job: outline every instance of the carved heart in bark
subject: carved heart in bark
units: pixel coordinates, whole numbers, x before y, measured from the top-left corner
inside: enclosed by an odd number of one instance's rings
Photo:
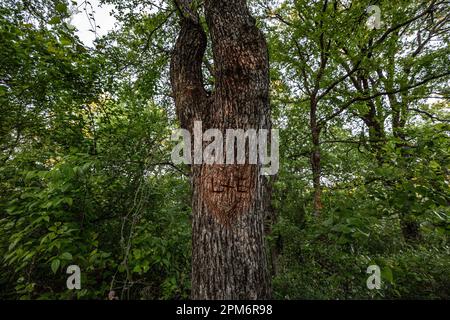
[[[251,204],[255,195],[256,176],[257,172],[257,165],[204,165],[202,169],[201,179],[202,181],[201,186],[205,205],[207,210],[211,214],[221,223],[225,225],[231,225],[235,218],[248,212]]]

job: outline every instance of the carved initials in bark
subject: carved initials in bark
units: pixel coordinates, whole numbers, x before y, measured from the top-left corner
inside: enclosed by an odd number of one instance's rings
[[[230,226],[231,222],[235,220],[237,216],[248,212],[254,199],[257,169],[255,165],[237,165],[233,166],[219,165],[207,165],[202,168],[201,178],[202,180],[202,195],[208,211],[225,226]]]

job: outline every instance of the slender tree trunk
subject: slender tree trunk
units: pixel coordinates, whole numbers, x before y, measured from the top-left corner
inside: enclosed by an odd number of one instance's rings
[[[268,53],[265,40],[261,32],[257,29],[244,0],[206,0],[205,13],[214,56],[215,88],[211,95],[205,91],[202,78],[202,61],[206,46],[207,39],[196,12],[189,8],[190,1],[177,1],[178,6],[183,13],[180,32],[174,51],[171,64],[171,80],[178,117],[182,127],[192,132],[195,120],[202,121],[203,131],[212,128],[218,129],[224,133],[226,129],[271,129],[268,93],[269,85]],[[271,297],[270,280],[267,266],[264,236],[264,222],[270,190],[266,185],[267,181],[261,174],[261,165],[215,165],[198,164],[192,166],[192,208],[193,212],[192,233],[192,299],[265,299]]]
[[[381,165],[385,162],[383,148],[385,144],[385,131],[380,119],[379,119],[375,108],[375,104],[370,100],[367,104],[370,111],[361,117],[368,128],[369,132],[369,141],[370,147],[372,152],[375,156],[379,165]]]
[[[313,179],[313,212],[316,217],[319,216],[323,207],[322,202],[321,170],[321,159],[320,136],[320,128],[318,124],[317,115],[317,104],[316,99],[312,96],[310,106],[310,122],[312,142],[313,145],[311,155],[311,164]]]
[[[407,119],[407,113],[406,115],[407,105],[402,105],[396,101],[396,103],[392,105],[392,117],[393,135],[397,140],[396,145],[396,149],[399,150],[401,155],[404,160],[404,166],[410,161],[410,155],[408,152],[409,148],[406,135],[405,134],[404,129]],[[422,237],[419,223],[411,212],[411,204],[412,200],[405,201],[402,210],[399,215],[401,228],[404,239],[407,243],[415,245],[421,241]],[[407,173],[405,178],[409,180],[413,178],[413,173]]]

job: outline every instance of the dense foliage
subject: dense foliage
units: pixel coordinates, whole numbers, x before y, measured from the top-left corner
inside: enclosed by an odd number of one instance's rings
[[[270,46],[273,119],[276,127],[281,129],[280,172],[274,180],[273,206],[277,216],[267,237],[275,299],[364,299],[377,298],[450,299],[450,44],[450,7],[447,1],[392,1],[262,0],[249,2]],[[190,194],[188,169],[171,163],[171,130],[177,127],[168,79],[168,64],[178,25],[176,8],[168,1],[102,1],[114,6],[120,28],[97,40],[92,48],[82,43],[70,21],[73,8],[85,9],[95,27],[96,22],[85,2],[38,0],[25,1],[3,0],[0,6],[0,299],[106,299],[112,290],[121,299],[188,299],[190,288]],[[66,267],[75,264],[81,267],[82,291],[69,291],[66,287]],[[381,266],[382,289],[368,290],[366,268],[371,265]],[[368,28],[366,8],[375,3],[382,11],[381,29]],[[204,70],[211,89],[214,65],[209,51]]]

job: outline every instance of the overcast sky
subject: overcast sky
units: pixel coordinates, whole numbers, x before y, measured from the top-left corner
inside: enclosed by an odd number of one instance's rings
[[[86,13],[85,9],[86,5],[84,0],[76,0],[79,6],[78,13],[74,14],[70,24],[74,25],[78,29],[77,34],[85,45],[92,47],[96,36],[93,32],[89,31],[92,28],[87,15],[89,13],[91,12],[91,8],[87,6],[87,13]],[[109,5],[100,5],[100,0],[90,0],[90,2],[94,11],[94,16],[96,25],[101,27],[96,29],[97,36],[101,36],[107,34],[110,30],[114,29],[114,25],[116,21],[115,18],[110,15],[110,13],[113,7]]]

